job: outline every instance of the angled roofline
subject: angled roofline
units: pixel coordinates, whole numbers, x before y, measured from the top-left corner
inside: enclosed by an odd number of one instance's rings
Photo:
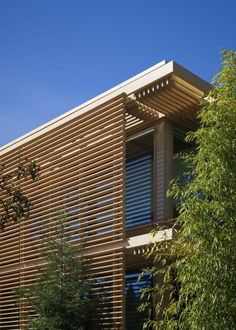
[[[105,92],[68,111],[63,114],[20,137],[1,147],[0,148],[0,156],[14,149],[51,130],[85,113],[98,106],[123,93],[128,95],[133,93],[137,90],[146,86],[157,80],[165,77],[171,74],[174,74],[206,93],[208,93],[211,87],[209,83],[200,78],[180,65],[173,61],[168,62],[164,60],[157,64],[108,90]]]

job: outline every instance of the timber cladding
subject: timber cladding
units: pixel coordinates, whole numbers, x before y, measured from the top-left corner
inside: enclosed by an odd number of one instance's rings
[[[83,243],[85,255],[88,254],[91,261],[91,271],[98,280],[96,290],[100,290],[99,283],[105,283],[109,296],[111,309],[109,314],[103,313],[102,329],[123,329],[124,289],[124,260],[122,244],[124,240],[124,172],[125,150],[125,93],[81,115],[1,156],[0,157],[9,172],[15,168],[21,159],[35,160],[40,167],[40,180],[34,183],[22,180],[21,185],[31,202],[30,217],[18,223],[9,223],[0,235],[1,252],[0,257],[0,329],[23,329],[25,324],[24,313],[20,311],[15,303],[14,288],[23,287],[33,283],[37,277],[37,269],[42,261],[40,254],[42,250],[42,236],[47,235],[51,236],[55,233],[54,224],[62,209],[67,213],[67,229],[72,241],[77,244]]]

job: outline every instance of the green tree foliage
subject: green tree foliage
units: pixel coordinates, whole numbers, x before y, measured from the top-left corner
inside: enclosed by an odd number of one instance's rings
[[[23,160],[25,161],[20,161],[16,169],[11,171],[0,161],[0,230],[4,230],[5,226],[10,222],[13,221],[15,222],[24,218],[28,216],[30,208],[30,202],[28,198],[25,194],[21,187],[21,182],[30,179],[34,181],[38,180],[39,176],[39,166],[33,161]]]
[[[144,293],[149,297],[149,302],[140,307],[149,311],[149,317],[144,325],[144,329],[215,330],[223,329],[228,330],[236,329],[236,53],[232,51],[224,51],[222,57],[222,69],[213,81],[213,87],[207,99],[203,102],[198,116],[200,120],[200,128],[195,132],[188,135],[187,141],[194,141],[197,147],[196,153],[185,158],[192,170],[192,180],[183,186],[177,182],[173,183],[171,190],[172,194],[179,202],[179,215],[177,219],[178,234],[176,239],[172,242],[157,243],[149,255],[154,259],[154,265],[151,270],[154,277],[163,278],[157,282],[153,289],[147,288]],[[153,302],[156,321],[151,318],[151,311]]]
[[[93,323],[93,319],[96,318],[96,307],[98,302],[92,293],[92,280],[89,280],[89,274],[87,264],[79,254],[82,250],[77,248],[70,242],[70,238],[66,234],[66,221],[64,215],[59,221],[58,229],[56,235],[49,239],[45,245],[45,252],[43,255],[46,265],[40,269],[40,275],[35,284],[25,289],[19,289],[18,292],[20,304],[24,303],[32,306],[38,317],[32,316],[28,317],[27,329],[50,330],[81,330],[96,329],[96,325]]]

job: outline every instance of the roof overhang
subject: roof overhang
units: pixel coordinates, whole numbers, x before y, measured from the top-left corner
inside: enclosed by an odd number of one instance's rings
[[[189,123],[194,121],[195,112],[200,99],[207,95],[211,87],[211,85],[173,61],[169,62],[163,61],[139,74],[92,99],[54,119],[17,139],[5,145],[0,148],[0,156],[24,144],[79,116],[123,93],[125,93],[131,99],[138,102],[144,110],[146,116],[149,108],[152,117],[155,111],[180,121],[187,120]]]

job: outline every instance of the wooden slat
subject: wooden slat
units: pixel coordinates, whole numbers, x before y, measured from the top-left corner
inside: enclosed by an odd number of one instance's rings
[[[99,247],[100,252],[89,256],[91,260],[91,272],[97,281],[94,289],[96,293],[104,289],[109,293],[109,318],[107,310],[102,314],[101,329],[123,329],[124,280],[123,249],[104,252],[107,244],[122,242],[124,238],[124,170],[125,148],[125,95],[121,95],[104,104],[23,145],[19,148],[1,156],[1,160],[9,171],[14,170],[19,160],[26,158],[37,161],[41,168],[39,181],[35,183],[22,180],[21,187],[29,197],[32,205],[29,218],[18,224],[9,224],[4,232],[0,233],[1,254],[0,259],[0,324],[0,329],[23,329],[26,321],[25,314],[31,312],[30,306],[20,312],[16,305],[12,288],[29,286],[37,280],[38,266],[43,261],[40,257],[43,247],[43,237],[55,235],[54,223],[62,209],[67,213],[67,227],[74,244],[83,243],[85,256],[87,249],[95,249]]]

